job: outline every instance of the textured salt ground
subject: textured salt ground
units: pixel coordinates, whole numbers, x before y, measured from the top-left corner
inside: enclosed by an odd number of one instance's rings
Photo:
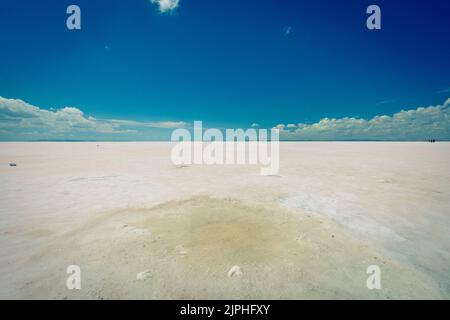
[[[303,215],[294,214],[288,210],[251,205],[237,200],[206,197],[194,197],[185,201],[171,201],[150,209],[132,209],[110,212],[62,236],[55,236],[50,245],[27,260],[15,273],[14,286],[20,289],[5,293],[8,297],[23,298],[84,299],[258,299],[312,299],[319,298],[342,299],[356,298],[369,299],[441,298],[442,293],[432,279],[406,264],[382,254],[367,244],[350,237],[336,224],[307,214]],[[80,265],[82,272],[82,290],[70,291],[65,288],[65,275],[61,271],[71,264]],[[366,286],[366,268],[374,263],[382,268],[382,291],[368,290]],[[228,278],[227,273],[235,265],[240,267],[242,274]]]
[[[148,258],[160,265],[177,276],[174,259],[199,257],[198,252],[181,241],[171,244],[167,252],[177,252],[173,259],[168,255],[153,256],[150,250],[140,252],[139,240],[153,241],[168,232],[147,226],[144,218],[153,215],[173,215],[172,210],[161,209],[168,206],[183,207],[185,202],[167,202],[190,199],[197,202],[199,195],[240,200],[239,211],[266,212],[265,230],[282,226],[280,216],[288,215],[304,221],[315,221],[336,231],[336,240],[346,239],[361,248],[369,247],[381,257],[419,275],[409,277],[410,283],[396,293],[399,297],[450,298],[450,237],[448,232],[450,223],[450,143],[370,143],[366,142],[280,143],[280,173],[278,177],[262,177],[257,166],[191,166],[176,168],[169,159],[171,144],[154,142],[101,143],[100,148],[94,143],[0,143],[0,298],[29,297],[65,298],[151,297],[146,286],[151,280],[161,284],[152,296],[167,296],[182,291],[174,288],[169,275],[165,292],[163,280],[152,274],[146,275],[143,282],[136,279],[138,273],[148,270]],[[335,250],[328,249],[329,233],[312,228],[310,234],[304,222],[297,229],[304,232],[297,237],[323,249],[316,252],[318,262],[310,263],[310,255],[302,255],[302,261],[285,260],[296,266],[294,276],[281,276],[279,272],[266,272],[266,277],[279,286],[279,290],[271,291],[266,287],[260,290],[266,295],[286,289],[284,296],[313,298],[330,296],[330,288],[339,291],[339,297],[354,297],[359,291],[342,282],[342,273],[332,270],[348,270],[350,258],[366,258],[346,245]],[[225,279],[239,283],[249,281],[248,266],[236,261],[229,261],[217,271],[225,277],[217,288],[229,284]],[[65,270],[68,264],[83,264],[83,289],[77,293],[65,290]],[[360,297],[391,298],[392,283],[406,275],[387,273],[382,263],[376,263],[382,267],[383,279],[381,292],[362,292]],[[240,266],[244,276],[230,279],[226,275],[233,265]],[[195,215],[187,207],[184,228]],[[224,290],[221,294],[232,297],[238,293]],[[200,261],[195,263],[197,272],[203,275]],[[180,287],[194,293],[188,282]],[[129,251],[128,266],[123,262]],[[142,210],[165,203],[162,207]],[[301,272],[307,273],[298,282]],[[18,167],[9,167],[13,161]],[[346,257],[338,261],[335,256]],[[271,256],[280,256],[278,251]]]

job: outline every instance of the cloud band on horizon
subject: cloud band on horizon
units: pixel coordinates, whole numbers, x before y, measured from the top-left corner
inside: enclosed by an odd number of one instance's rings
[[[9,99],[0,97],[0,140],[6,141],[19,140],[65,139],[112,140],[169,140],[170,133],[173,129],[189,127],[189,123],[182,121],[140,121],[120,119],[98,119],[84,114],[82,110],[74,107],[66,107],[55,110],[49,110],[40,108],[18,99]],[[386,115],[376,116],[368,120],[360,118],[347,117],[336,119],[324,118],[314,124],[279,124],[275,127],[280,130],[280,140],[316,140],[320,141],[347,140],[424,140],[432,139],[450,140],[450,97],[441,105],[424,107],[408,110],[403,110],[390,116]],[[253,128],[260,127],[254,122]]]
[[[336,119],[324,118],[318,122],[311,124],[279,124],[275,127],[280,130],[280,138],[283,140],[391,140],[426,140],[431,139],[450,140],[450,99],[448,99],[441,105],[424,107],[408,110],[403,110],[390,116],[386,115],[376,116],[368,120],[360,118],[348,117]]]
[[[115,119],[98,119],[91,116],[86,116],[80,109],[73,107],[66,107],[55,110],[47,110],[32,105],[19,99],[9,99],[0,97],[0,140],[16,140],[16,138],[28,140],[51,139],[61,139],[84,138],[95,139],[95,135],[106,136],[116,136],[125,135],[129,138],[133,138],[136,134],[140,133],[150,135],[152,129],[173,129],[186,127],[187,123],[180,121],[138,121]]]

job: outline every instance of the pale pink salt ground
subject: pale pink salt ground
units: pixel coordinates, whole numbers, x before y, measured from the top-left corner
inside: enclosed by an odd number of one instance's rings
[[[0,143],[0,298],[291,298],[367,298],[371,299],[412,298],[449,298],[450,236],[450,143],[366,142],[281,143],[279,178],[260,176],[258,166],[191,166],[178,168],[170,162],[170,143]],[[65,268],[70,264],[79,264],[83,273],[82,289],[76,292],[65,289]],[[382,270],[382,291],[370,291],[365,286],[365,268],[370,264],[379,264]],[[227,271],[238,264],[243,274],[238,277],[227,278]],[[145,281],[136,281],[136,274],[148,270],[150,275]],[[9,167],[13,161],[18,167]]]

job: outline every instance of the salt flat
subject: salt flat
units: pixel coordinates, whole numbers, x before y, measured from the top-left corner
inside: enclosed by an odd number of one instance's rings
[[[4,143],[0,144],[0,298],[88,299],[135,298],[198,298],[311,299],[320,298],[339,299],[450,298],[450,150],[450,143],[392,142],[288,142],[280,144],[280,176],[261,176],[258,165],[196,165],[177,167],[170,160],[171,144],[162,142],[87,143],[67,142]],[[78,264],[82,271],[82,290],[67,290],[66,285],[66,267]],[[366,267],[377,264],[382,272],[382,290],[369,290],[366,286]],[[228,278],[227,273],[236,264],[243,274]],[[146,270],[145,277],[135,277]]]

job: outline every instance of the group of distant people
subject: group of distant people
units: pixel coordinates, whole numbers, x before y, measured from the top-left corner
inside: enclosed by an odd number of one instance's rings
[[[433,143],[437,142],[436,141],[435,139],[429,139],[428,142]]]

